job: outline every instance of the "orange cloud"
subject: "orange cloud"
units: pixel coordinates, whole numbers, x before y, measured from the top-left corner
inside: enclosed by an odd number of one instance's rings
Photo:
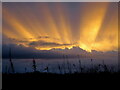
[[[48,50],[54,48],[63,48],[61,49],[67,48],[71,48],[74,46],[78,46],[83,49],[89,51],[93,50],[102,51],[117,50],[118,48],[118,24],[117,11],[118,7],[116,7],[117,3],[88,3],[80,4],[76,9],[78,10],[74,13],[70,13],[70,11],[74,7],[68,8],[71,7],[67,4],[59,3],[51,3],[53,4],[47,3],[38,3],[33,7],[29,6],[29,2],[27,5],[15,5],[9,6],[9,3],[3,3],[3,33],[6,37],[11,38],[13,38],[17,40],[17,42],[13,42],[19,45],[23,45],[27,47],[34,47],[35,49],[44,50]],[[71,27],[73,27],[72,23],[75,23],[79,21],[79,25],[74,26],[79,28],[75,30]],[[71,15],[73,18],[77,18],[78,21],[74,22],[71,21],[69,16]],[[31,45],[29,44],[33,42],[37,42],[37,45]],[[45,44],[47,45],[42,45],[44,44],[38,41],[48,42]],[[114,13],[110,13],[111,11],[109,10],[114,10]],[[21,42],[19,41],[24,41],[24,40],[28,42]],[[44,37],[49,37],[47,38],[42,38]],[[79,17],[80,17],[82,18],[80,20]],[[6,5],[8,6],[10,7],[6,7]],[[77,16],[75,15],[77,12]],[[42,37],[40,38],[37,37]]]

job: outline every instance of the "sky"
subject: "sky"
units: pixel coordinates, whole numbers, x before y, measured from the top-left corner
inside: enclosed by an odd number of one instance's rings
[[[44,50],[47,51],[51,51],[54,49],[60,51],[61,49],[66,50],[66,48],[71,49],[69,50],[74,49],[76,53],[75,47],[79,48],[86,52],[91,52],[94,50],[98,52],[104,52],[117,51],[118,49],[118,3],[102,2],[103,3],[97,2],[91,3],[87,2],[83,3],[84,2],[76,3],[65,2],[63,3],[41,3],[43,2],[35,3],[26,2],[20,3],[5,3],[4,1],[2,11],[3,19],[2,23],[3,27],[3,32],[2,30],[3,36],[3,47],[9,46],[10,45],[15,49],[19,51],[19,47],[23,47],[24,51],[29,52],[30,49],[32,53],[34,51],[38,51],[40,52]],[[6,52],[6,48],[4,48],[3,52]]]

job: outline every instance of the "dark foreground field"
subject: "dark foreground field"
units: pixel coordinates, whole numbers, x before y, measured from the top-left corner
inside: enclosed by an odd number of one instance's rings
[[[75,89],[76,87],[78,88],[82,88],[82,87],[86,88],[95,87],[99,88],[103,86],[107,86],[109,87],[113,86],[113,84],[115,85],[114,90],[116,90],[115,88],[119,87],[118,86],[120,73],[107,73],[103,72],[105,73],[83,73],[77,74],[79,73],[71,74],[66,74],[62,75],[58,74],[38,73],[33,73],[17,74],[3,74],[3,83],[2,87],[3,85],[3,90],[13,90],[13,89],[17,90],[21,88],[21,90],[24,90],[26,88],[34,88],[31,90],[45,90],[47,88],[51,89],[56,88],[56,90],[61,89],[59,88],[64,89],[66,87],[68,88],[73,87],[75,88],[72,90],[77,90]]]

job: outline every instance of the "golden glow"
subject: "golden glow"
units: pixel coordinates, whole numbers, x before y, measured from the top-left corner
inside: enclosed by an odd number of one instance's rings
[[[10,28],[4,27],[3,25],[3,33],[6,37],[17,40],[14,42],[18,45],[22,45],[26,47],[32,47],[39,50],[49,50],[55,48],[59,48],[63,49],[67,48],[71,49],[74,46],[78,46],[83,49],[90,52],[92,50],[102,51],[117,50],[118,48],[118,27],[117,23],[118,18],[115,16],[117,16],[117,12],[114,13],[112,17],[108,18],[111,20],[108,20],[107,25],[106,23],[104,27],[104,23],[110,3],[88,3],[82,7],[82,11],[81,9],[80,14],[81,19],[79,20],[78,31],[80,32],[75,35],[77,36],[74,35],[75,31],[71,28],[72,26],[69,19],[66,7],[63,7],[60,3],[54,6],[54,7],[56,11],[52,12],[48,5],[44,3],[43,5],[38,5],[36,6],[38,15],[32,13],[31,9],[27,8],[28,7],[24,8],[23,12],[19,9],[18,11],[20,15],[12,13],[7,9],[9,8],[3,8],[3,22],[4,22],[9,25]],[[39,13],[39,9],[41,10]]]
[[[40,47],[34,47],[38,50],[51,50],[53,48],[49,47],[44,47],[46,48]],[[70,46],[64,47],[66,46],[62,46],[58,47],[52,47],[55,49],[65,49],[66,48],[70,49],[74,46]]]
[[[80,34],[80,38],[79,42],[80,46],[87,50],[89,50],[89,51],[93,49],[93,50],[98,46],[96,45],[95,47],[94,43],[95,45],[95,40],[97,36],[97,33],[98,35],[100,29],[105,17],[108,6],[108,3],[94,4],[96,3],[89,3],[91,4],[87,4],[88,7],[89,5],[89,10],[93,12],[88,12],[88,8],[86,8],[86,5],[83,7],[84,14],[83,12],[82,17],[81,23],[82,22],[80,26],[81,31]],[[93,46],[94,44],[94,48]],[[84,44],[81,44],[82,43]]]

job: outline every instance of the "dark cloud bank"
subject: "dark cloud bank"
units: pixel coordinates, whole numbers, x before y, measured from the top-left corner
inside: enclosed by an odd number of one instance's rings
[[[74,58],[78,57],[78,54],[80,58],[85,57],[83,58],[88,57],[94,56],[97,57],[110,57],[108,58],[113,57],[113,58],[115,57],[119,54],[118,53],[117,51],[101,52],[99,52],[94,50],[93,49],[91,53],[84,50],[78,47],[74,47],[70,49],[59,49],[43,50],[37,50],[33,48],[29,47],[20,46],[13,44],[9,45],[3,45],[2,48],[2,55],[3,59],[5,58],[9,58],[9,50],[11,46],[12,52],[12,58],[19,58],[17,59],[24,58],[22,59],[29,58],[34,58],[32,57],[37,58],[43,58],[50,59],[63,58],[67,56],[69,58]]]
[[[72,44],[61,44],[53,42],[48,42],[44,41],[40,40],[42,41],[34,41],[28,44],[31,46],[35,46],[33,47],[40,46],[49,46],[53,47],[58,46],[67,46]]]

